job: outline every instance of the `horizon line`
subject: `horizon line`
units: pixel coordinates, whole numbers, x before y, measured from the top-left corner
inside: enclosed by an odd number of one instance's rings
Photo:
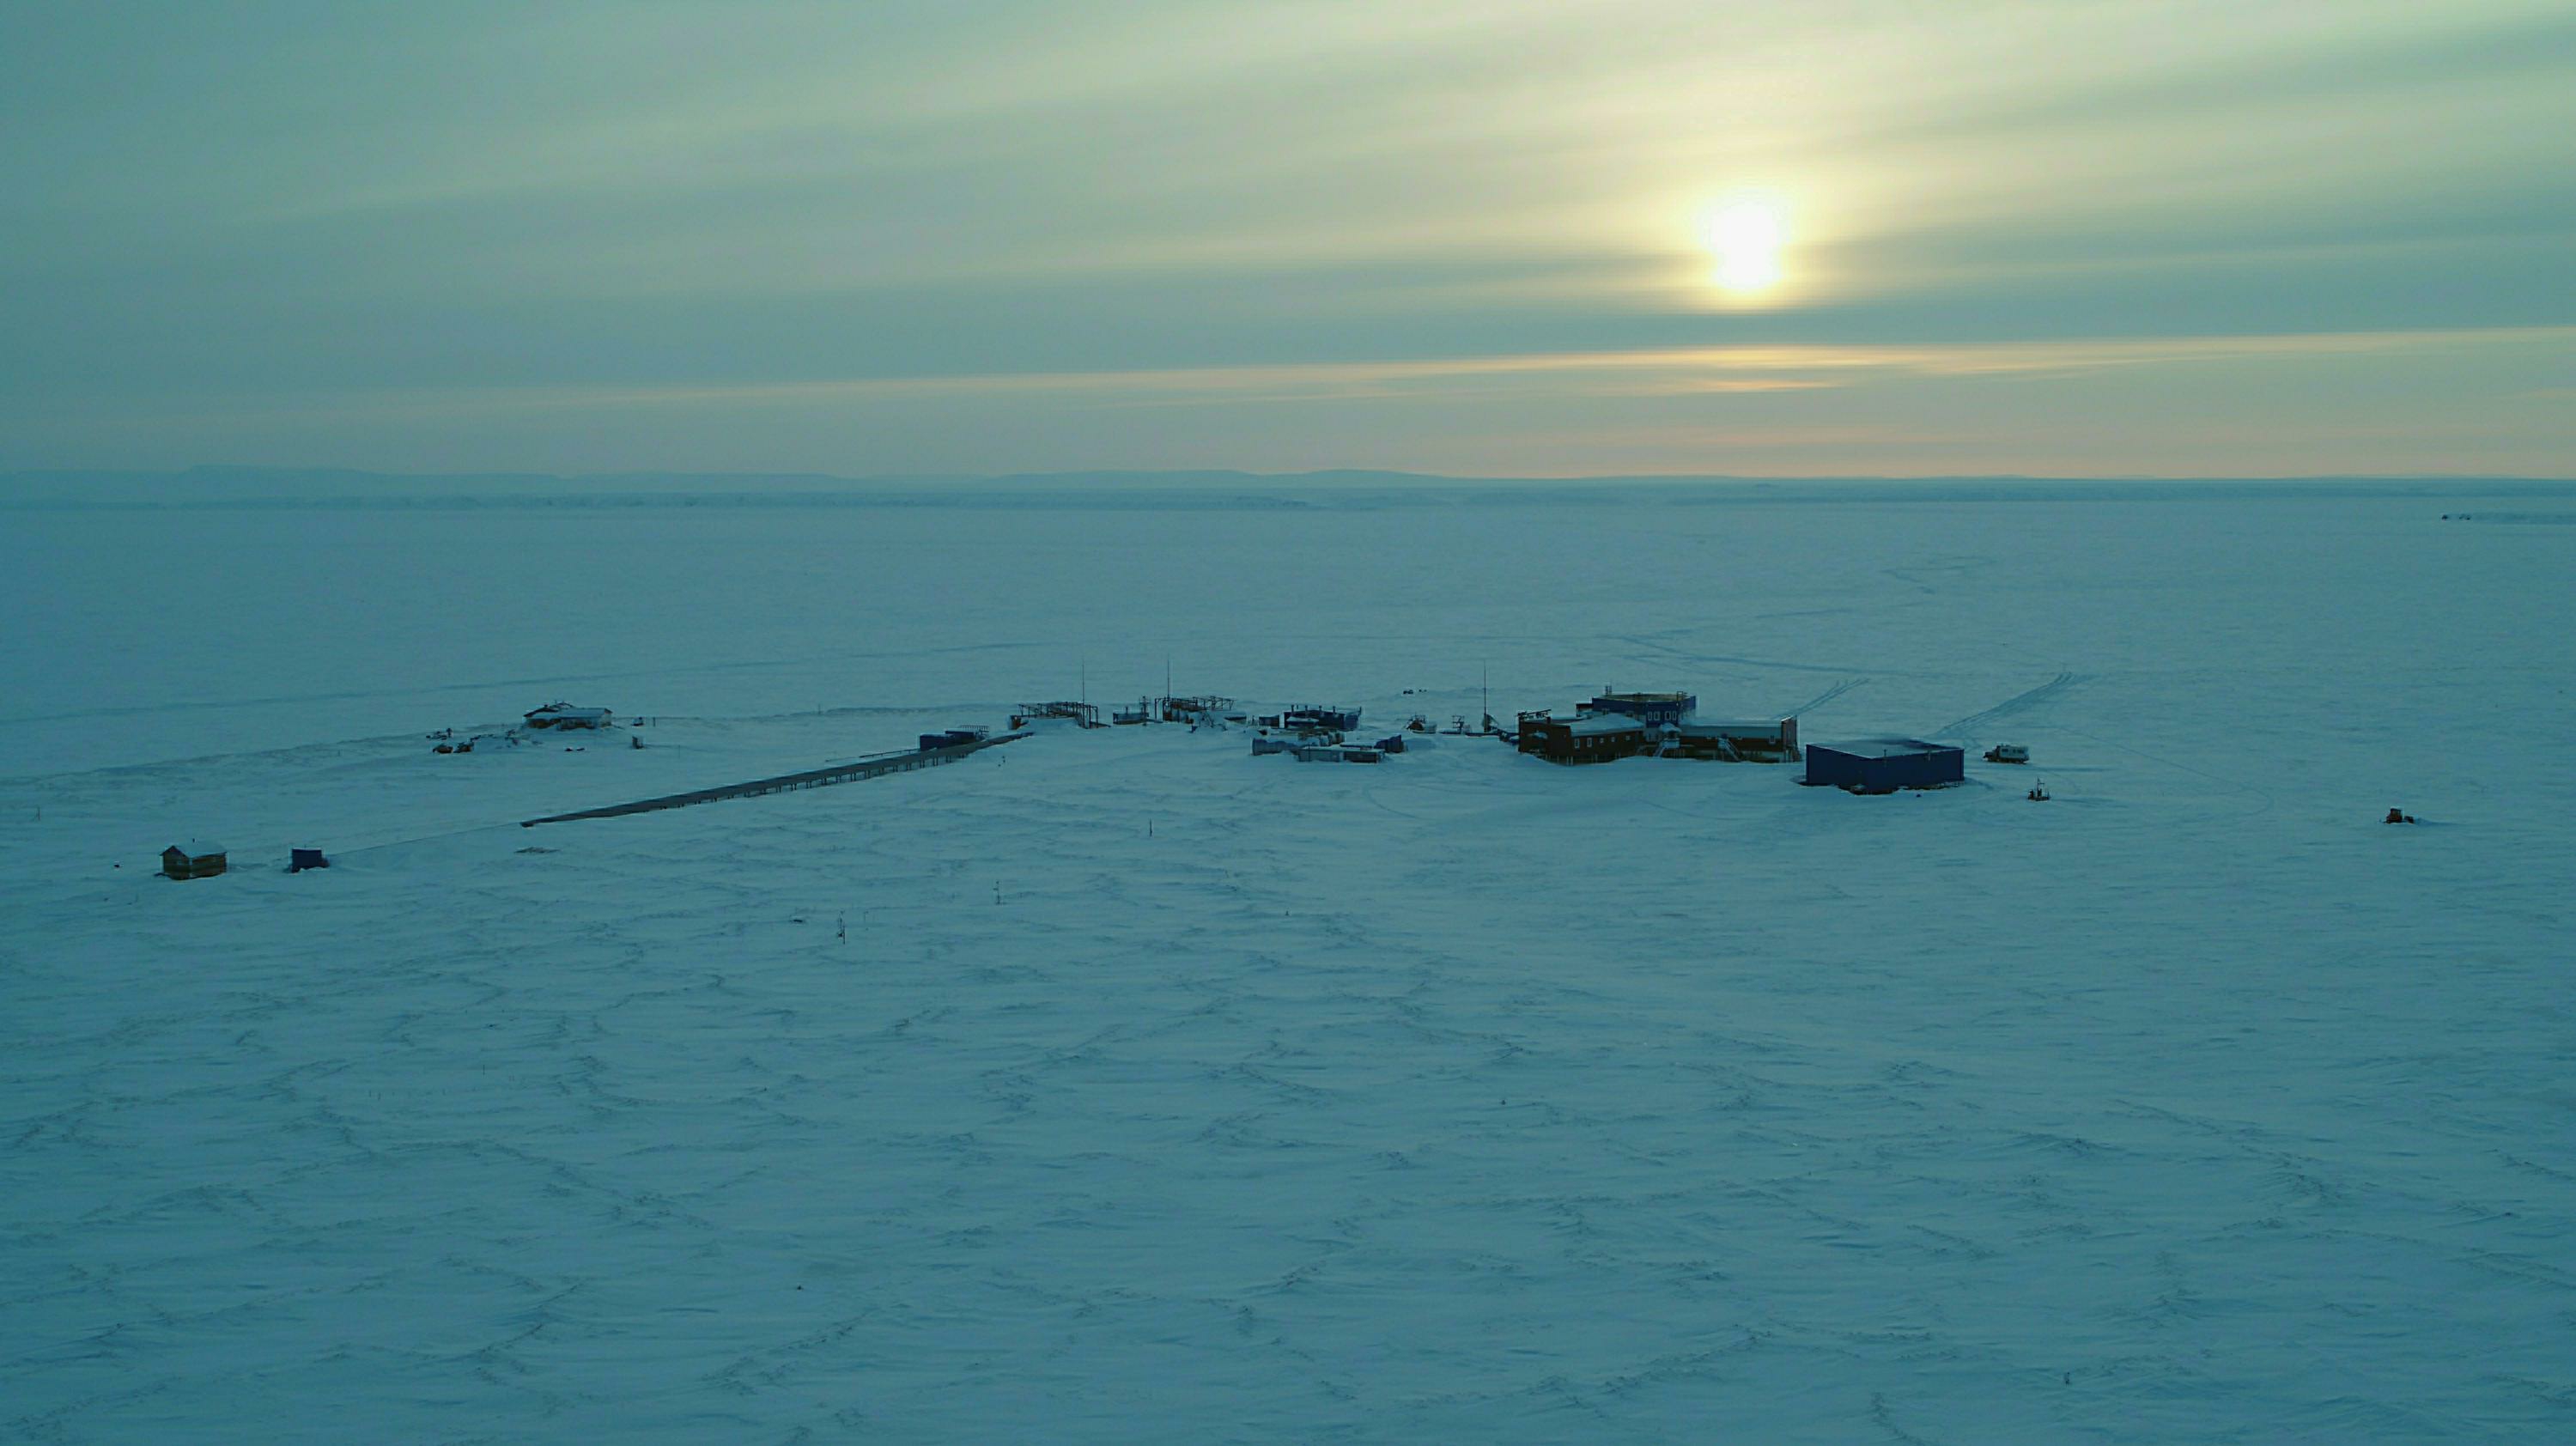
[[[1274,483],[1335,480],[1373,480],[1470,485],[1658,484],[2003,483],[2060,484],[2343,483],[2347,484],[2480,483],[2576,485],[2576,475],[2477,472],[2094,473],[1970,472],[1638,472],[1491,474],[1431,472],[1397,468],[1341,467],[1264,471],[1219,466],[1146,468],[1098,467],[995,473],[849,473],[797,470],[630,469],[568,472],[529,470],[397,470],[349,465],[199,462],[180,467],[19,467],[0,472],[0,485],[25,482],[130,481],[217,477],[240,481],[337,479],[355,482],[613,483],[648,480],[670,482],[821,483],[855,487],[995,485],[1133,480]]]

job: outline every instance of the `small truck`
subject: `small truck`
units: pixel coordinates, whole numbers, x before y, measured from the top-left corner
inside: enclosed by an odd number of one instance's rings
[[[2015,744],[1997,744],[1983,755],[1985,761],[2008,764],[2026,764],[2030,761],[2027,746]]]

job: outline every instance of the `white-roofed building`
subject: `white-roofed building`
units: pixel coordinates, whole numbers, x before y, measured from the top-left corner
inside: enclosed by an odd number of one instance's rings
[[[532,729],[567,729],[584,730],[606,728],[612,723],[613,717],[609,710],[591,707],[580,707],[558,701],[524,714],[525,725]]]

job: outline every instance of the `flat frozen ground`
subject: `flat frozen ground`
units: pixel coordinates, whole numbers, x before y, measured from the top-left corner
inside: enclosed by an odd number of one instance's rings
[[[1282,509],[19,513],[0,540],[0,604],[37,624],[0,638],[0,1440],[2541,1441],[2576,1435],[2576,1133],[2566,900],[2576,869],[2569,528],[2515,525],[2568,509],[2520,498],[2502,524],[2442,522],[2474,500],[1502,504]],[[1967,788],[1874,800],[1794,786],[1797,769],[1644,761],[1560,771],[1467,738],[1365,769],[1249,758],[1245,736],[1165,728],[1042,735],[925,773],[628,819],[520,830],[529,815],[818,765],[1048,695],[1159,692],[1167,657],[1182,690],[1366,703],[1372,723],[1473,711],[1482,666],[1501,714],[1619,687],[1688,687],[1724,716],[1801,709],[1808,738],[1896,731],[2033,746],[2034,770],[1973,765]],[[661,718],[641,738],[433,757],[422,732],[491,726],[556,694]],[[163,843],[195,833],[229,843],[237,873],[183,886],[145,877]],[[327,874],[279,873],[289,843],[331,848]]]

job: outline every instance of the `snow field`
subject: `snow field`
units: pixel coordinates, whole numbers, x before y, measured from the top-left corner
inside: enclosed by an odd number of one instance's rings
[[[932,723],[998,721],[936,700],[944,637],[883,681],[914,713],[703,716],[644,731],[655,749],[432,759],[412,734],[11,778],[46,814],[10,827],[0,992],[0,1435],[39,1440],[987,1440],[2547,1440],[2576,1408],[2576,1166],[2567,1147],[2565,694],[2572,661],[2546,650],[2557,529],[2452,529],[2485,596],[2390,563],[2418,543],[2393,513],[2169,504],[2123,513],[2087,572],[2058,543],[2107,519],[1991,508],[1754,518],[1702,540],[1745,564],[1656,585],[1577,574],[1570,631],[1446,560],[1460,609],[1530,630],[1506,705],[1565,703],[1599,681],[1811,700],[1810,739],[1957,720],[2035,746],[2035,771],[1973,763],[1967,788],[1870,800],[1796,787],[1792,768],[1646,761],[1557,770],[1469,738],[1365,768],[1247,757],[1246,736],[1162,728],[1045,735],[938,769],[810,792],[538,830],[479,825],[862,753]],[[1392,642],[1341,630],[1353,598],[1302,632],[1244,637],[1302,695],[1366,701],[1372,723],[1469,710],[1473,674],[1403,697],[1452,617],[1402,613]],[[1664,512],[1609,521],[1476,517],[1384,545],[1691,548]],[[239,873],[184,886],[135,877],[170,816],[233,841]],[[1083,519],[1105,539],[1229,536],[1236,519]],[[1817,526],[1857,540],[1811,551],[1816,592],[1759,559]],[[289,878],[244,851],[311,836],[339,865]],[[1290,537],[1282,572],[1349,540],[1329,518]],[[1362,684],[1318,681],[1342,651]]]

